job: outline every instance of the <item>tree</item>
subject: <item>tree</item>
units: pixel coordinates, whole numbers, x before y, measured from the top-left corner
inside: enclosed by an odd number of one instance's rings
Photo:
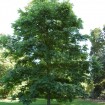
[[[16,63],[14,69],[5,77],[5,81],[4,81],[7,87],[5,88],[12,88],[15,86],[20,86],[20,92],[16,94],[22,102],[26,105],[28,105],[32,100],[33,99],[40,97],[46,98],[47,100],[47,105],[50,105],[50,99],[54,98],[60,101],[65,101],[69,100],[71,101],[76,96],[83,95],[83,87],[81,86],[81,82],[83,82],[86,78],[86,73],[88,72],[87,49],[85,45],[83,46],[80,45],[80,42],[86,40],[85,36],[80,34],[78,30],[82,28],[82,21],[81,19],[76,17],[76,16],[72,10],[72,5],[68,2],[62,2],[52,1],[54,2],[46,1],[39,1],[33,0],[25,10],[26,11],[19,10],[20,16],[13,25],[14,31],[14,36],[12,36],[10,41],[7,43],[6,47],[13,58],[15,59]]]
[[[102,91],[103,90],[105,89],[105,85],[103,84],[105,84],[104,79],[105,81],[105,62],[104,57],[105,59],[105,53],[104,55],[105,51],[105,32],[104,27],[102,31],[100,28],[95,28],[95,29],[91,31],[91,35],[90,40],[92,44],[90,56],[91,56],[91,75],[94,83],[94,87],[93,91],[91,95],[92,95],[92,98],[98,98],[100,95]]]
[[[6,98],[8,94],[8,90],[6,89],[4,89],[4,85],[2,81],[2,80],[5,76],[8,71],[9,73],[9,69],[12,68],[13,68],[14,63],[12,59],[10,57],[6,57],[4,53],[6,49],[2,47],[4,46],[2,45],[5,45],[7,43],[7,39],[10,37],[2,34],[0,34],[0,98]]]

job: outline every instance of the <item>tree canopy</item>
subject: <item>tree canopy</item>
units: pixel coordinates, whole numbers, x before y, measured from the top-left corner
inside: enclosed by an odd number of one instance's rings
[[[8,41],[6,45],[7,51],[7,53],[11,55],[15,60],[15,65],[13,69],[9,72],[5,79],[6,88],[12,88],[16,86],[20,86],[19,88],[19,92],[17,93],[17,97],[26,105],[27,105],[34,99],[40,97],[46,98],[47,100],[47,105],[50,105],[50,99],[56,99],[60,101],[72,100],[76,96],[83,95],[83,88],[81,84],[86,79],[86,75],[89,71],[88,72],[88,67],[89,65],[87,59],[87,49],[85,45],[83,46],[80,45],[80,42],[86,40],[85,36],[80,34],[79,30],[82,28],[82,20],[75,15],[72,9],[72,5],[68,2],[47,1],[43,0],[44,1],[39,1],[33,0],[25,10],[19,10],[20,17],[13,24],[14,34]]]
[[[103,89],[104,91],[105,87],[105,58],[104,60],[105,56],[105,28],[104,28],[101,30],[100,28],[96,28],[92,30],[91,33],[90,40],[92,44],[90,56],[91,60],[91,78],[93,79],[94,85],[94,89],[92,94],[92,98],[98,98],[100,95]]]

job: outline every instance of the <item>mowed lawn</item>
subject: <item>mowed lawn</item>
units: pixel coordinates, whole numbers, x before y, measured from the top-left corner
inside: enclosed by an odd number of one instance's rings
[[[102,103],[89,101],[78,99],[79,100],[74,100],[71,104],[70,102],[66,103],[57,103],[56,101],[52,101],[51,105],[105,105],[105,103]],[[35,102],[29,105],[46,105],[46,100],[40,99]],[[14,102],[0,102],[0,105],[24,105],[22,103]]]

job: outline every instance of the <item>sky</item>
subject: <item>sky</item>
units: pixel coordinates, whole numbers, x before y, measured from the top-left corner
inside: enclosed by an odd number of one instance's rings
[[[77,16],[78,17],[82,19],[83,21],[83,25],[84,29],[81,32],[84,34],[88,34],[91,32],[89,31],[97,27],[98,27],[102,28],[105,23],[105,0],[70,0],[71,3],[73,3],[73,8],[74,12]],[[11,27],[11,23],[15,23],[14,22],[18,17],[19,15],[17,11],[19,8],[24,9],[25,5],[26,7],[27,5],[31,0],[0,0],[0,33],[5,34],[13,34],[13,29]]]
[[[19,8],[24,9],[25,5],[26,7],[27,5],[31,0],[0,0],[0,35],[1,33],[4,34],[13,34],[13,29],[11,27],[11,23],[15,23],[13,22],[19,17],[18,10],[21,9]]]
[[[73,5],[73,9],[76,15],[82,19],[84,23],[83,22],[83,26],[84,28],[83,33],[90,33],[90,29],[91,30],[97,27],[98,28],[102,28],[105,23],[105,0],[71,0],[71,2],[72,2],[74,6]]]

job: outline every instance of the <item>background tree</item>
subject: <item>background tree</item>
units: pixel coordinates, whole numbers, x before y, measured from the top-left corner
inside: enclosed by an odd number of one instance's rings
[[[8,71],[9,73],[9,69],[12,68],[13,68],[14,63],[12,59],[10,57],[6,57],[6,55],[4,53],[6,49],[3,47],[7,42],[7,39],[10,37],[5,35],[1,34],[0,35],[0,98],[6,98],[8,94],[8,90],[6,89],[4,89],[4,85],[2,81],[2,80],[5,76]]]
[[[76,16],[72,10],[72,5],[68,2],[63,2],[52,1],[54,2],[46,1],[38,1],[34,0],[30,4],[25,10],[26,11],[19,10],[20,16],[13,25],[14,31],[14,36],[12,36],[10,41],[7,43],[6,48],[8,49],[8,53],[14,58],[16,63],[14,68],[8,74],[5,78],[5,83],[7,87],[5,88],[14,88],[12,87],[21,85],[20,88],[20,92],[16,94],[22,102],[26,105],[28,105],[32,100],[33,99],[40,97],[46,98],[47,100],[47,105],[50,105],[50,99],[56,99],[60,101],[65,101],[69,100],[71,101],[76,96],[83,95],[83,87],[81,86],[81,82],[83,82],[86,78],[86,73],[88,73],[88,61],[86,61],[87,57],[86,46],[80,46],[80,42],[86,40],[85,36],[81,35],[78,30],[82,28],[82,23],[81,19],[76,17]]]
[[[100,28],[95,28],[95,29],[91,31],[91,36],[90,40],[92,45],[90,54],[91,58],[91,64],[92,62],[91,67],[91,74],[95,87],[94,85],[94,89],[91,95],[92,95],[92,98],[98,98],[100,95],[103,89],[104,91],[105,87],[105,58],[104,60],[105,56],[105,31],[104,27],[102,31]]]

